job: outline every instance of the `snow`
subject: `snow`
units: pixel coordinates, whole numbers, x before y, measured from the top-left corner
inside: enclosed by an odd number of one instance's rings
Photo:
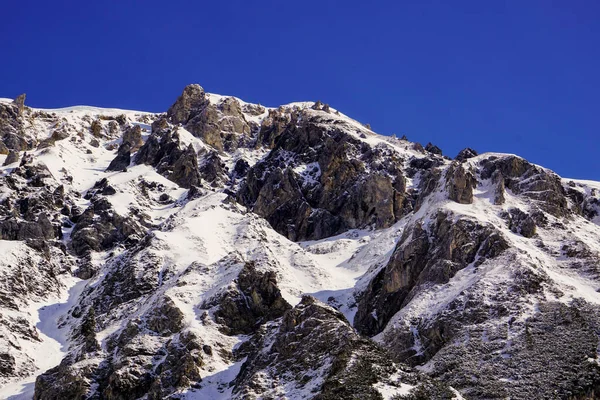
[[[32,358],[37,368],[37,373],[43,372],[59,364],[67,353],[68,347],[68,327],[59,328],[61,318],[76,304],[80,294],[85,286],[85,282],[73,277],[61,277],[62,282],[69,290],[64,290],[58,295],[51,295],[45,302],[32,302],[23,312],[31,317],[28,318],[37,328],[41,342],[20,341],[21,346],[26,354]],[[33,393],[36,375],[31,375],[30,377],[10,383],[0,387],[0,398],[12,400],[29,400],[33,397]]]

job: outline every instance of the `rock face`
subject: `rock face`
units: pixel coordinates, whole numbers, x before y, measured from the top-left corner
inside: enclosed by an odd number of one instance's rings
[[[381,332],[393,315],[406,305],[419,288],[430,283],[446,283],[460,270],[472,263],[480,264],[487,259],[496,257],[509,247],[502,234],[491,226],[482,225],[475,221],[467,219],[455,219],[454,215],[440,212],[428,227],[419,219],[405,229],[387,265],[378,272],[361,298],[354,323],[358,330],[364,334],[373,335]]]
[[[244,137],[250,133],[250,127],[246,121],[238,101],[233,98],[228,98],[217,107],[210,102],[202,86],[195,84],[186,87],[181,95],[168,111],[167,115],[173,124],[181,124],[195,136],[200,138],[207,144],[220,152],[234,150],[246,141]]]
[[[474,150],[470,148],[466,148],[462,150],[461,150],[455,158],[455,160],[459,161],[461,162],[466,160],[477,156],[478,155],[477,151]]]
[[[447,171],[446,175],[447,187],[449,199],[462,204],[473,204],[473,189],[477,187],[477,182],[472,172],[467,172],[461,164],[453,164]]]
[[[125,143],[120,146],[118,150],[117,155],[111,162],[105,171],[126,171],[130,164],[131,160],[131,147],[129,143]]]
[[[74,252],[78,255],[82,256],[87,254],[91,251],[98,251],[105,250],[110,248],[119,242],[130,244],[136,244],[144,233],[137,223],[129,218],[120,216],[112,209],[112,205],[104,198],[99,198],[93,201],[92,205],[81,214],[71,234],[71,245]]]
[[[251,208],[257,214],[265,217],[277,231],[293,240],[317,239],[334,235],[348,229],[365,227],[371,225],[380,228],[388,227],[403,215],[405,208],[405,179],[402,173],[401,160],[383,148],[371,148],[343,131],[323,125],[321,112],[305,111],[287,125],[277,138],[277,142],[267,157],[250,169],[238,195],[239,201]],[[387,169],[380,171],[381,165],[386,165]],[[293,168],[298,164],[304,165],[300,168]]]
[[[520,194],[536,202],[545,211],[555,216],[565,216],[568,212],[565,192],[559,177],[555,174],[532,164],[521,158],[514,156],[500,158],[490,157],[482,160],[481,165],[482,170],[481,179],[487,179],[491,178],[496,174],[498,180],[502,179],[502,185],[516,194]]]
[[[275,272],[258,273],[253,263],[246,263],[237,279],[237,287],[226,294],[218,301],[218,309],[215,313],[216,321],[224,325],[224,331],[228,334],[233,335],[253,333],[258,327],[268,321],[281,317],[285,311],[292,307],[284,300],[278,287]]]
[[[152,134],[136,154],[135,161],[136,164],[148,164],[154,166],[158,172],[164,175],[170,180],[185,188],[201,185],[201,176],[198,167],[198,162],[195,150],[191,145],[182,149],[177,132],[168,129],[164,129]]]
[[[281,320],[274,324],[268,325],[254,336],[255,348],[248,351],[241,347],[238,356],[248,357],[234,383],[234,399],[275,398],[284,394],[273,383],[283,379],[292,390],[285,395],[292,396],[298,393],[318,393],[315,398],[322,399],[381,399],[381,394],[374,386],[378,385],[387,386],[390,393],[398,392],[401,386],[415,388],[424,398],[435,399],[452,398],[452,392],[446,388],[438,388],[426,379],[407,368],[399,369],[388,357],[384,351],[368,340],[359,336],[345,319],[343,315],[330,307],[320,303],[312,297],[305,296],[297,306],[286,312]],[[320,387],[315,385],[315,381],[320,382]]]

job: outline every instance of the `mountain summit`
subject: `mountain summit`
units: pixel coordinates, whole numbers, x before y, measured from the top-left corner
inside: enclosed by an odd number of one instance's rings
[[[514,155],[463,150],[452,160],[433,144],[422,145],[403,138],[382,136],[322,102],[291,103],[274,109],[206,92],[200,85],[190,85],[164,114],[80,106],[53,110],[27,108],[24,95],[15,100],[0,99],[0,283],[0,398],[17,399],[516,399],[594,399],[600,392],[599,338],[600,324],[600,182],[563,179],[553,172]]]

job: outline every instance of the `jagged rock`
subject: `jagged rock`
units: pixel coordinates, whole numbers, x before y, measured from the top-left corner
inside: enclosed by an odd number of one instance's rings
[[[17,106],[19,116],[20,115],[22,115],[25,108],[25,103],[26,95],[27,94],[23,93],[13,100],[13,104]]]
[[[8,353],[0,353],[0,377],[9,377],[13,375],[16,370],[16,362],[15,357]]]
[[[152,165],[156,167],[158,172],[164,175],[170,180],[178,184],[183,187],[188,188],[201,185],[201,176],[198,167],[198,160],[194,148],[190,145],[184,150],[180,149],[179,137],[177,133],[174,133],[168,130],[164,130],[151,135],[146,142],[139,150],[136,155],[135,162],[137,164],[143,163]]]
[[[245,160],[241,158],[237,160],[235,164],[233,174],[234,172],[234,178],[241,178],[245,176],[246,176],[247,172],[249,171],[250,167],[249,163]]]
[[[291,307],[283,298],[277,284],[276,274],[272,271],[266,272],[259,272],[253,263],[247,262],[244,266],[237,279],[237,286],[224,295],[218,302],[218,309],[215,313],[216,321],[223,325],[223,331],[230,335],[247,334],[254,332],[261,324],[279,317]]]
[[[440,211],[430,226],[423,226],[423,221],[417,221],[410,227],[405,230],[388,263],[371,281],[368,288],[362,295],[354,322],[357,329],[362,333],[372,335],[380,332],[394,314],[407,304],[421,285],[433,283],[445,283],[458,271],[475,261],[479,265],[487,259],[496,257],[509,247],[505,238],[493,226],[481,224],[475,221],[465,218],[454,220],[452,215]]]
[[[179,332],[183,327],[183,320],[184,316],[180,309],[176,307],[172,299],[165,297],[159,306],[153,309],[148,318],[147,321],[148,328],[157,333],[164,336],[168,336]]]
[[[434,145],[430,142],[425,146],[424,150],[432,154],[438,155],[442,155],[442,151],[439,147]]]
[[[505,156],[503,157],[489,157],[481,161],[480,165],[482,166],[481,178],[486,179],[491,178],[496,172],[502,176],[505,186],[515,194],[527,197],[535,201],[545,211],[557,217],[565,216],[568,212],[567,203],[564,190],[559,177],[555,174],[542,168],[536,166],[517,156]]]
[[[201,180],[200,178],[197,158],[196,153],[191,143],[180,155],[173,165],[171,174],[167,178],[176,183],[182,187],[187,188],[200,185]]]
[[[93,121],[90,126],[90,130],[93,136],[98,137],[102,137],[102,125],[100,120],[98,119],[97,119]]]
[[[129,166],[131,162],[131,148],[129,143],[123,143],[119,148],[116,156],[111,162],[105,171],[126,171]]]
[[[302,115],[300,125],[293,120],[279,136],[275,146],[268,156],[250,169],[238,193],[238,200],[243,204],[251,207],[255,213],[265,217],[277,231],[293,240],[317,239],[334,235],[344,230],[372,225],[378,228],[390,226],[401,217],[404,209],[404,177],[399,166],[399,160],[378,149],[374,149],[342,131],[324,128],[319,123],[319,116]],[[295,172],[288,164],[298,162],[315,166],[301,175]],[[372,172],[367,180],[367,166],[376,168],[379,163],[388,165],[388,170],[382,173]],[[349,157],[350,152],[356,156]]]
[[[473,191],[477,185],[477,182],[472,172],[466,170],[461,164],[453,163],[448,169],[446,173],[446,183],[449,199],[461,204],[473,204]]]
[[[325,400],[342,399],[381,399],[381,394],[373,386],[379,383],[389,384],[391,388],[409,384],[430,399],[451,399],[452,393],[446,388],[441,387],[437,393],[429,381],[413,372],[409,368],[392,363],[385,353],[372,342],[358,335],[347,322],[342,314],[328,306],[320,303],[310,296],[304,296],[300,304],[286,312],[279,323],[268,326],[256,334],[252,340],[257,346],[247,354],[241,348],[239,356],[247,356],[246,361],[234,382],[233,399],[273,398],[278,395],[272,384],[276,381],[290,388],[290,392],[286,393],[290,398],[299,392],[309,392],[311,388],[316,395],[315,399]],[[320,382],[319,387],[314,386],[315,380]]]
[[[171,106],[167,112],[167,115],[174,124],[181,124],[185,125],[191,118],[193,114],[199,112],[206,104],[206,98],[204,90],[199,84],[193,84],[186,86],[186,87],[175,103]]]
[[[494,205],[501,205],[505,203],[505,182],[501,172],[498,170],[492,174],[491,180],[494,185]]]
[[[221,186],[226,179],[227,175],[224,169],[225,165],[219,156],[217,152],[213,151],[209,151],[202,159],[199,169],[201,177],[210,184],[214,187]]]
[[[524,212],[517,208],[510,208],[503,216],[508,222],[508,226],[511,231],[515,233],[520,234],[526,238],[530,238],[534,236],[536,232],[536,224],[533,218],[528,214]]]
[[[3,165],[6,166],[15,163],[19,161],[19,157],[17,152],[13,150],[10,150],[7,157],[6,158]]]
[[[82,256],[92,251],[99,251],[109,249],[117,243],[122,242],[133,244],[138,242],[143,234],[142,230],[137,223],[127,217],[123,217],[114,212],[110,203],[105,198],[99,198],[92,201],[92,205],[87,209],[77,218],[77,222],[71,234],[71,246],[76,254]]]
[[[470,158],[472,158],[478,156],[478,152],[470,148],[464,148],[466,149],[461,150],[455,158],[455,160],[462,162]]]
[[[125,131],[123,135],[123,144],[128,144],[132,153],[136,151],[143,145],[142,134],[141,126],[137,124],[132,126]]]

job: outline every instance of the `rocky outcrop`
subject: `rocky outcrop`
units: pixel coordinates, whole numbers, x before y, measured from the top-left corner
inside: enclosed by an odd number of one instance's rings
[[[437,155],[442,155],[442,151],[438,146],[434,145],[430,142],[425,146],[424,150],[428,152]]]
[[[521,195],[535,201],[539,206],[543,210],[557,217],[561,217],[569,214],[565,192],[560,179],[557,175],[550,171],[534,165],[519,157],[515,156],[508,156],[500,157],[492,156],[481,160],[481,179],[488,179],[494,177],[497,181],[502,180],[504,186],[512,191],[515,195]],[[502,200],[497,195],[498,201]]]
[[[121,216],[114,211],[110,203],[104,198],[98,198],[93,200],[92,205],[87,209],[83,213],[79,218],[71,234],[71,247],[76,254],[82,256],[87,254],[91,251],[99,251],[108,249],[119,243],[131,245],[136,243],[140,240],[144,233],[138,224],[130,218]]]
[[[237,277],[237,285],[222,296],[217,300],[218,308],[214,314],[217,322],[223,325],[223,331],[229,335],[246,334],[252,333],[263,323],[281,317],[285,311],[292,308],[282,296],[277,284],[276,274],[272,271],[266,272],[259,272],[253,263],[247,262]],[[209,308],[208,304],[202,308]]]
[[[446,185],[448,193],[448,198],[460,204],[473,204],[473,191],[477,185],[477,182],[474,175],[471,171],[467,171],[461,164],[453,163],[448,169],[446,173]]]
[[[25,111],[25,105],[26,95],[27,94],[23,93],[13,100],[13,104],[17,107],[18,113],[18,115],[23,115],[24,109]]]
[[[536,232],[536,223],[533,217],[527,213],[517,208],[510,208],[508,211],[502,214],[503,218],[507,220],[508,225],[509,229],[513,232],[521,235],[527,238],[530,238],[534,236]],[[541,214],[542,219],[544,214]]]
[[[401,161],[392,153],[383,148],[374,148],[342,131],[321,125],[320,113],[304,111],[297,121],[290,122],[278,138],[276,144],[267,157],[250,169],[238,193],[239,201],[251,208],[256,213],[266,218],[275,230],[293,240],[317,239],[334,235],[345,230],[373,225],[378,228],[388,227],[399,219],[405,211],[405,179],[402,172]],[[302,170],[294,169],[294,165],[303,165]]]
[[[252,399],[278,397],[277,389],[273,389],[273,382],[290,387],[291,392],[285,393],[291,397],[296,393],[316,393],[315,399],[381,399],[381,394],[375,387],[385,387],[387,393],[399,392],[402,385],[406,394],[409,387],[416,393],[420,393],[428,399],[452,398],[452,393],[442,385],[437,385],[406,367],[392,363],[386,353],[372,342],[358,335],[347,322],[342,314],[306,295],[297,306],[286,312],[281,320],[262,329],[251,339],[254,348],[241,347],[238,351],[238,357],[247,357],[234,383],[234,399]]]
[[[119,148],[117,152],[117,156],[113,159],[105,171],[126,171],[129,166],[131,162],[131,148],[129,143],[123,143]]]
[[[225,163],[221,159],[216,151],[208,151],[208,153],[203,155],[199,168],[202,179],[207,182],[213,187],[222,187],[227,179],[227,173]]]
[[[460,390],[466,398],[485,399],[493,398],[529,399],[594,399],[600,384],[600,368],[597,363],[590,361],[598,346],[598,338],[596,334],[598,311],[580,300],[569,305],[551,302],[540,304],[538,311],[524,321],[513,321],[503,324],[467,328],[465,333],[451,340],[456,344],[443,347],[434,359],[432,375]],[[456,326],[468,324],[463,317]],[[453,317],[449,315],[445,321],[450,324]],[[468,345],[464,340],[469,336]],[[470,305],[471,310],[477,306]]]
[[[123,133],[123,137],[122,142],[124,144],[128,144],[131,152],[137,151],[143,144],[142,135],[142,131],[141,126],[136,124],[130,127]]]
[[[193,186],[199,186],[201,182],[201,176],[198,167],[198,160],[193,146],[189,145],[182,150],[177,132],[166,129],[162,129],[152,134],[136,154],[135,161],[136,164],[148,164],[156,167],[157,171],[165,176],[170,180],[185,188],[189,188]]]
[[[23,108],[14,103],[0,103],[0,138],[5,148],[9,150],[13,150],[18,152],[33,149],[36,143],[34,139],[26,136],[23,121]]]
[[[250,127],[246,121],[238,101],[233,98],[227,98],[218,105],[212,104],[201,86],[194,84],[186,87],[181,95],[168,111],[167,115],[173,124],[181,124],[195,136],[200,138],[219,152],[235,150],[238,146],[250,144],[247,136],[250,132]]]
[[[455,158],[456,161],[462,162],[468,159],[478,156],[478,152],[470,148],[464,148],[466,149],[461,150]]]
[[[507,241],[493,226],[481,224],[476,221],[465,218],[456,218],[451,214],[440,211],[429,226],[424,226],[422,221],[416,221],[405,229],[387,265],[379,271],[371,281],[367,289],[361,296],[354,324],[361,333],[371,335],[381,332],[393,315],[406,305],[419,290],[422,285],[447,283],[457,272],[472,263],[479,265],[487,259],[496,257],[509,247]]]

